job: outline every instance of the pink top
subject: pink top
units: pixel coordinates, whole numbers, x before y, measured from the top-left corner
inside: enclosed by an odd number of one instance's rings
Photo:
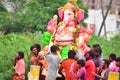
[[[117,72],[119,68],[116,66],[116,62],[114,61],[112,61],[109,66],[109,71],[116,72]]]
[[[14,68],[16,73],[20,76],[21,76],[22,80],[23,79],[25,78],[24,74],[25,76],[25,66],[24,59],[20,59],[16,64]]]

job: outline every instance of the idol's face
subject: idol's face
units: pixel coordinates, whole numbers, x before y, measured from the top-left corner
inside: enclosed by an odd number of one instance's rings
[[[64,21],[70,21],[74,20],[74,12],[70,9],[68,9],[64,11]]]

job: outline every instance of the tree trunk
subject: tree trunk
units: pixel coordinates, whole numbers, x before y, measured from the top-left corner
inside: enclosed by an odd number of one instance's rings
[[[104,13],[103,4],[103,0],[99,1],[101,2],[101,6],[102,16],[104,20]],[[106,31],[106,24],[104,22],[104,34],[105,38],[107,38]]]
[[[110,0],[109,5],[107,8],[107,11],[104,18],[103,17],[103,22],[102,23],[99,31],[98,36],[101,34],[102,28],[108,15],[108,13],[111,8],[111,7],[113,0]]]
[[[90,0],[85,1],[87,2],[87,6],[89,9],[89,6]]]
[[[92,9],[94,9],[95,5],[94,7],[95,1],[96,0],[92,0]]]

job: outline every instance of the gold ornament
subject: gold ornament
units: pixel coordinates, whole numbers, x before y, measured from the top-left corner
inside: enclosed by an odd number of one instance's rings
[[[74,51],[78,50],[77,46],[72,46],[72,50],[76,50]]]
[[[79,11],[79,8],[72,4],[73,3],[67,2],[69,3],[65,4],[62,10],[63,12],[68,9],[76,12]]]
[[[76,27],[75,29],[74,27],[74,34],[77,30]]]
[[[82,26],[78,25],[78,29],[79,28]]]

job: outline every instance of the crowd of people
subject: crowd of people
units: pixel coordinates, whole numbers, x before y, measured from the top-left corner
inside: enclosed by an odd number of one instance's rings
[[[68,53],[68,58],[63,60],[61,60],[57,54],[57,52],[59,49],[58,47],[54,45],[50,47],[50,52],[46,53],[48,54],[40,55],[41,48],[40,44],[34,44],[34,45],[30,47],[31,53],[32,51],[32,56],[30,60],[30,64],[33,65],[40,66],[40,69],[39,80],[108,80],[108,76],[110,72],[116,72],[120,73],[120,57],[116,57],[116,54],[114,53],[110,53],[110,56],[109,54],[107,59],[105,59],[104,60],[103,55],[101,47],[99,44],[94,44],[84,57],[85,57],[84,59],[80,59],[76,57],[77,52],[73,50],[69,50]],[[24,53],[20,51],[21,52],[17,52],[14,62],[14,67],[15,71],[12,75],[14,79],[15,80],[25,80],[25,66],[24,57]],[[44,70],[46,70],[46,74],[43,74]]]

